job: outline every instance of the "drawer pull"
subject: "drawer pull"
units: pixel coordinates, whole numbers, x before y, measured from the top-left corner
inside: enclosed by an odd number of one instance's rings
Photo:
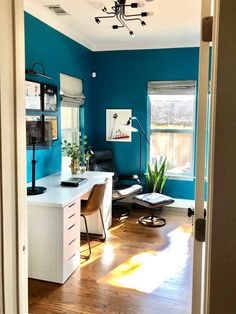
[[[69,227],[68,230],[73,229],[71,228],[75,227],[76,223],[75,223]]]
[[[74,203],[73,203],[68,206],[70,208],[76,204]]]
[[[74,213],[67,218],[70,219],[77,214],[75,213]]]
[[[77,254],[75,253],[67,260],[69,261]]]
[[[74,241],[75,243],[76,238],[74,238],[68,245],[68,246],[72,244]]]

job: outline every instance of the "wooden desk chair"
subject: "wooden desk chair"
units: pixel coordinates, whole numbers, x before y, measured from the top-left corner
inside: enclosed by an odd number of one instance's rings
[[[104,183],[94,185],[90,193],[89,197],[87,201],[81,203],[81,216],[84,219],[86,232],[88,245],[89,247],[89,255],[85,258],[89,259],[91,255],[90,235],[89,234],[87,222],[86,217],[98,211],[100,212],[101,221],[103,229],[103,237],[98,239],[99,240],[103,242],[104,242],[106,238],[106,234],[101,208],[103,201],[105,193],[105,191],[108,179],[106,179]]]

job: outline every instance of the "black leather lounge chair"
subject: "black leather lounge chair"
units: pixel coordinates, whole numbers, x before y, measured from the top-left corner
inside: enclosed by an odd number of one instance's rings
[[[112,214],[113,212],[113,217],[117,218],[123,216],[127,216],[129,212],[128,208],[123,206],[118,206],[117,201],[130,197],[132,197],[142,192],[142,186],[138,183],[140,183],[139,177],[136,175],[130,175],[122,174],[124,175],[117,174],[115,166],[114,158],[112,150],[106,149],[108,150],[95,150],[93,155],[90,159],[89,166],[90,170],[97,171],[114,172],[113,181],[113,188],[112,195],[113,207]],[[133,181],[133,184],[129,185],[127,184]]]

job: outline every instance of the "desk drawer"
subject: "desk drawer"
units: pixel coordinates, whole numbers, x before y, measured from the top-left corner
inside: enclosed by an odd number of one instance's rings
[[[80,248],[80,239],[77,237],[75,237],[69,242],[64,243],[64,260],[65,262],[69,261],[79,252]]]
[[[68,229],[69,231],[75,223],[78,221],[78,218],[80,214],[80,202],[79,200],[73,202],[64,208],[64,227],[65,233]]]
[[[76,213],[74,217],[76,218],[72,220],[65,226],[64,233],[64,259],[65,261],[69,261],[72,257],[73,256],[79,251],[80,247],[80,222],[78,213]]]
[[[67,260],[64,261],[63,267],[63,271],[64,283],[68,278],[76,269],[80,264],[80,256],[79,251],[78,253],[72,256]]]
[[[68,243],[74,239],[74,238],[78,238],[80,233],[80,221],[77,219],[68,226],[69,227],[64,230],[64,243]],[[78,217],[78,215],[75,216]]]

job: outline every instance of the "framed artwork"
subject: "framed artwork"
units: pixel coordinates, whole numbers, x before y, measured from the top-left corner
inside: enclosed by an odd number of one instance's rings
[[[26,103],[26,110],[39,110],[39,112],[42,108],[41,93],[41,84],[39,83],[34,82],[30,81],[25,81],[25,85]]]
[[[43,103],[43,110],[46,111],[55,112],[58,110],[57,99],[57,87],[53,85],[46,84],[42,84]]]
[[[58,138],[58,118],[59,117],[50,115],[46,115],[44,116],[44,120],[45,122],[49,122],[51,123],[52,131],[52,140],[57,140]]]
[[[130,142],[131,142],[131,132],[132,131],[127,128],[127,123],[130,117],[132,117],[132,110],[130,109],[107,109],[106,112],[106,141]]]

